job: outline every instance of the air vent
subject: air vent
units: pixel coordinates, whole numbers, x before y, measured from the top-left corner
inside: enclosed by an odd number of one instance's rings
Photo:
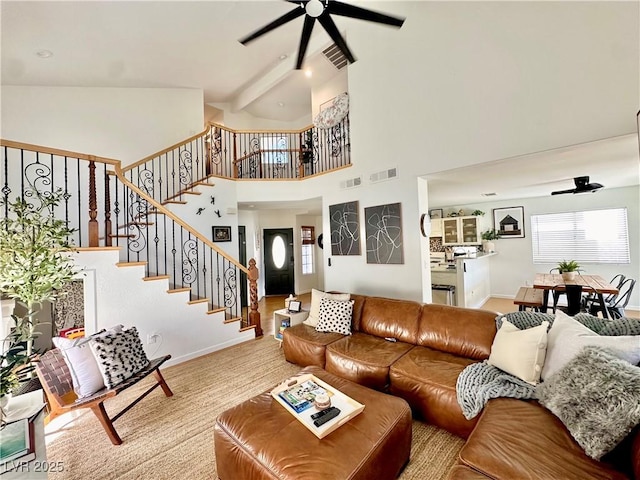
[[[396,167],[374,173],[370,175],[370,181],[373,183],[392,179],[397,178],[398,174]]]
[[[339,70],[346,66],[348,63],[347,59],[339,48],[336,44],[332,44],[322,52],[325,57]]]
[[[343,189],[352,188],[360,186],[362,183],[362,177],[354,177],[356,178],[349,179],[345,181],[340,182],[340,187]]]
[[[481,193],[481,196],[489,197],[494,196],[498,195],[496,194],[498,193],[492,192],[488,193]]]

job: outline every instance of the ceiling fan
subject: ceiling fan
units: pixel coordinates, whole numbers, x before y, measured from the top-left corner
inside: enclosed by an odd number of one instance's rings
[[[350,63],[356,62],[356,60],[330,15],[342,16],[399,27],[403,26],[404,18],[399,18],[351,5],[335,0],[284,0],[299,6],[249,35],[239,40],[244,45],[273,30],[301,16],[306,14],[299,46],[296,69],[301,69],[314,25],[316,18]]]
[[[567,194],[592,193],[597,191],[605,187],[601,184],[597,183],[589,183],[589,176],[582,176],[573,178],[576,188],[566,190],[554,191],[550,194],[552,195]]]

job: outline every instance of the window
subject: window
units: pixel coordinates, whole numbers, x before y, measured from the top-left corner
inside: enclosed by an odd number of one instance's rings
[[[575,260],[582,263],[609,264],[630,264],[630,254],[628,234],[627,212],[626,208],[609,209],[536,215],[531,216],[533,263],[555,263],[562,260]]]
[[[313,245],[315,244],[314,227],[310,226],[301,226],[301,240],[302,246],[301,250],[302,262],[301,261],[303,275],[314,274],[314,268]]]
[[[268,164],[285,165],[289,163],[288,139],[286,136],[272,135],[260,137],[260,145],[262,158],[261,160],[263,164]]]

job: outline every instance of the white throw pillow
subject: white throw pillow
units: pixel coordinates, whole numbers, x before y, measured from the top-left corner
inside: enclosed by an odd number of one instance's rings
[[[92,339],[98,336],[105,335],[111,333],[122,332],[123,328],[122,325],[118,325],[102,331],[88,337],[74,339],[70,339],[63,337],[53,337],[52,340],[54,345],[61,351],[70,372],[75,393],[80,398],[88,397],[105,387],[104,381],[90,346]]]
[[[320,313],[320,303],[323,298],[340,301],[345,301],[350,300],[350,293],[338,294],[334,294],[328,293],[314,289],[312,289],[310,310],[307,319],[302,323],[315,328],[318,324]]]
[[[596,346],[610,349],[621,359],[625,360],[634,365],[640,362],[640,335],[632,336],[602,336],[594,332],[576,320],[570,317],[563,312],[558,310],[548,336],[547,356],[541,377],[544,381],[565,365],[580,352],[584,346]]]
[[[545,360],[545,355],[547,347],[547,330],[549,322],[545,321],[539,326],[521,330],[504,319],[495,337],[492,345],[488,363],[506,372],[534,385],[540,381],[540,377]]]
[[[322,332],[332,332],[344,335],[351,335],[351,327],[352,313],[354,301],[350,300],[342,301],[323,298],[320,303],[320,309],[319,320],[315,330]]]

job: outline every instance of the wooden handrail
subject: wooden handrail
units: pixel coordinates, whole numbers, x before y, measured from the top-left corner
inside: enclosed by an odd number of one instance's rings
[[[112,165],[121,165],[121,161],[108,158],[79,153],[70,151],[52,148],[36,145],[2,139],[0,139],[0,146],[4,146],[23,150],[69,157],[90,161]]]
[[[272,134],[275,133],[284,133],[295,134],[302,133],[314,127],[313,125],[310,125],[301,129],[295,129],[291,130],[287,129],[258,130],[236,130],[214,122],[209,122],[208,126],[222,129],[232,133],[239,134],[246,134],[259,133],[257,134],[268,133]]]

